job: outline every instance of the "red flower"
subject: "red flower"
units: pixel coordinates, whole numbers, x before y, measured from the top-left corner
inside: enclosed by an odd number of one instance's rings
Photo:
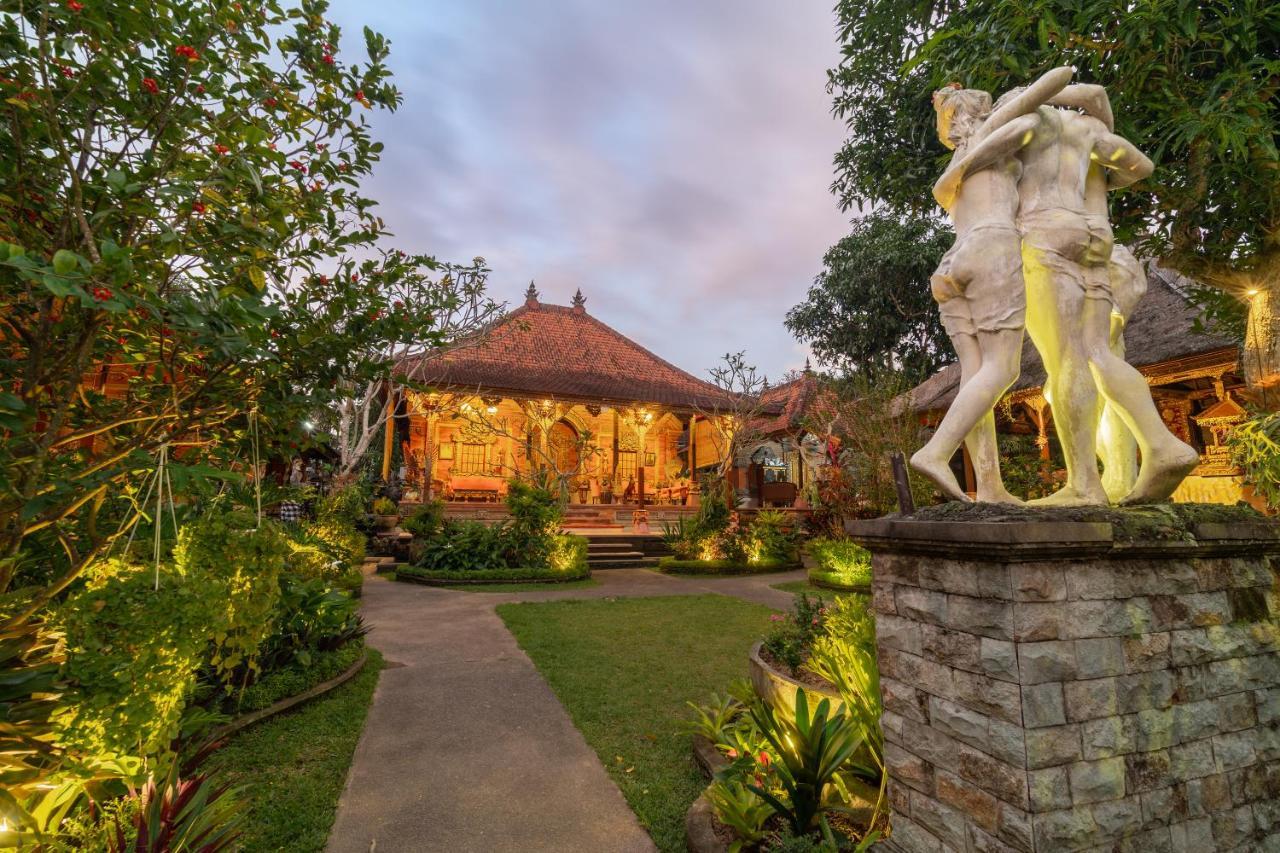
[[[196,201],[191,204],[192,212],[198,215],[205,213],[206,207],[202,202]]]
[[[194,47],[187,45],[180,45],[175,48],[175,55],[186,58],[190,62],[198,61],[198,52]]]
[[[289,161],[289,165],[293,168],[305,174],[307,171],[307,166],[302,162],[297,160]]]
[[[353,272],[351,275],[351,280],[353,283],[357,282],[359,278],[358,274]]]
[[[381,309],[376,310],[370,315],[372,320],[377,320],[379,319],[384,315]]]
[[[270,333],[272,338],[277,338],[281,337],[280,332],[277,330],[272,329]]]
[[[358,90],[353,95],[354,99],[363,103],[367,101],[363,90]]]
[[[153,78],[147,77],[142,80],[142,88],[151,94],[159,94],[158,82]]]
[[[124,336],[117,338],[118,344],[123,345],[127,344],[127,340]]]
[[[771,758],[767,752],[763,751],[759,754],[759,762],[761,766],[767,770],[770,766],[771,762]]]
[[[339,171],[344,172],[348,171],[348,164],[344,163],[343,163],[339,165]]]
[[[204,94],[206,90],[203,84],[198,84],[195,90],[197,94]]]
[[[215,144],[214,148],[217,154],[223,155],[227,154],[231,150],[227,146],[220,144]]]
[[[69,78],[74,77],[74,72],[71,68],[63,66],[60,69],[62,76]]]
[[[764,778],[760,774],[756,774],[754,778],[757,787],[764,788]]]
[[[273,97],[269,97],[263,100],[263,105],[269,108],[275,107],[278,103],[277,99]]]
[[[734,748],[729,748],[726,754],[729,759],[733,760],[738,758],[739,752]]]
[[[398,309],[402,309],[404,307],[404,303],[400,300],[394,300],[393,306]]]
[[[322,59],[325,64],[332,65],[334,64],[334,57],[327,53],[322,56]]]
[[[91,289],[91,294],[95,300],[100,302],[105,301],[111,298],[113,294],[109,288],[97,286]]]
[[[82,4],[76,0],[67,0],[66,6],[70,11],[75,12],[80,12],[83,8],[83,4]]]

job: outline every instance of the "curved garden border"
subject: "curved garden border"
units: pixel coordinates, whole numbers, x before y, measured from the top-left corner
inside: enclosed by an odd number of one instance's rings
[[[727,853],[730,846],[719,838],[714,827],[714,810],[704,791],[694,802],[686,814],[686,845],[690,853]]]
[[[827,688],[805,684],[780,671],[764,661],[760,654],[764,641],[757,641],[750,651],[750,678],[757,695],[774,707],[794,714],[796,695],[801,690],[805,691],[811,707],[815,706],[823,699],[829,699],[833,708],[841,703],[840,694],[834,686]]]
[[[362,670],[367,660],[368,655],[367,648],[348,669],[331,679],[316,685],[298,694],[280,700],[267,707],[242,716],[216,729],[212,735],[210,740],[219,740],[253,724],[293,708],[337,688],[351,679]]]

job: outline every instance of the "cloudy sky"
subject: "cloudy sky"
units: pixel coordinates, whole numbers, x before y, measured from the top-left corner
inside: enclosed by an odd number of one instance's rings
[[[838,59],[830,0],[450,0],[334,0],[332,14],[344,29],[343,49],[353,61],[363,54],[360,25],[368,24],[392,40],[391,65],[406,101],[399,113],[377,113],[374,127],[387,150],[369,189],[400,246],[462,261],[479,254],[490,263],[493,297],[516,305],[533,278],[545,301],[566,304],[580,286],[591,314],[700,377],[727,351],[741,349],[772,377],[803,364],[804,352],[781,325],[786,310],[802,298],[827,248],[846,231],[847,220],[827,190],[842,128],[830,115],[824,72]]]

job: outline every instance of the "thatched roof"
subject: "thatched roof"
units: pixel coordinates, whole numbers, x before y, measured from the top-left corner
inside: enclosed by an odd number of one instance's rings
[[[1192,282],[1176,272],[1148,263],[1148,288],[1125,327],[1126,360],[1136,367],[1141,368],[1235,346],[1237,342],[1211,330],[1198,334],[1192,330],[1200,309],[1190,298]],[[943,368],[908,393],[911,410],[917,412],[945,410],[955,397],[960,377],[960,366],[954,363]],[[1045,372],[1038,353],[1029,340],[1024,340],[1020,375],[1011,392],[1041,387],[1045,380]]]

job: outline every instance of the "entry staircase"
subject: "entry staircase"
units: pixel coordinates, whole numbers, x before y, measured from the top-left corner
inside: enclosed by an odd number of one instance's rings
[[[588,565],[593,570],[620,568],[641,568],[656,567],[659,558],[667,552],[660,538],[652,536],[596,535],[585,534],[588,541]]]

